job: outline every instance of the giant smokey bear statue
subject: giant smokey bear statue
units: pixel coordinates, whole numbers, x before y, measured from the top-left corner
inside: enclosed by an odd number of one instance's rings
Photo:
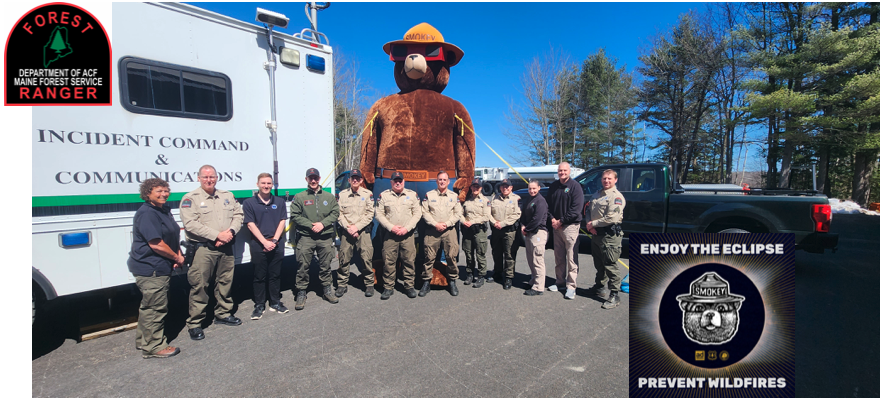
[[[368,185],[377,199],[381,192],[391,187],[390,178],[394,172],[401,172],[406,180],[405,187],[415,191],[422,200],[428,191],[435,189],[437,173],[442,170],[448,172],[451,187],[460,193],[459,198],[463,201],[474,176],[475,150],[475,136],[471,119],[465,107],[457,101],[441,94],[449,82],[450,68],[458,63],[465,53],[457,46],[445,42],[439,31],[427,23],[422,23],[407,31],[403,39],[386,43],[382,48],[394,63],[394,78],[400,92],[380,99],[369,110],[362,140],[360,168]],[[432,284],[447,285],[446,278],[434,267]],[[422,267],[422,251],[417,251],[416,268]],[[374,238],[374,243],[381,242],[380,232]],[[374,246],[376,255],[381,254],[381,247]]]
[[[401,92],[380,99],[370,109],[361,148],[361,168],[368,184],[373,185],[376,180],[386,179],[372,190],[377,194],[391,186],[386,182],[394,171],[402,171],[407,182],[426,182],[435,180],[437,172],[441,170],[448,172],[453,188],[461,192],[462,199],[474,175],[475,145],[472,122],[466,108],[457,101],[441,94],[449,82],[451,68],[463,58],[463,51],[453,44],[445,43],[441,34],[427,23],[421,23],[408,31],[402,40],[386,43],[383,49],[394,63],[394,78]],[[423,191],[407,184],[407,188],[413,189],[421,197],[436,186],[428,183]]]

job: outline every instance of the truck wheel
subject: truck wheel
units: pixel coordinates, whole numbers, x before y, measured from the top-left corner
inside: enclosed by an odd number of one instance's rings
[[[743,229],[735,228],[730,228],[717,232],[720,233],[751,233],[748,231]]]

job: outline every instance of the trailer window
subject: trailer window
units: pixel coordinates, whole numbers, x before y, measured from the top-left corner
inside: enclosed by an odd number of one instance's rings
[[[230,120],[232,115],[231,81],[225,74],[154,61],[129,57],[125,57],[120,62],[120,75],[122,79],[120,86],[123,107],[134,113],[213,120]]]

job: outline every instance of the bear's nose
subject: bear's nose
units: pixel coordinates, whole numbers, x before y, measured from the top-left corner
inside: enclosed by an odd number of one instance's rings
[[[411,79],[417,80],[422,78],[426,74],[427,68],[427,62],[424,57],[420,54],[409,54],[405,60],[404,65],[404,71],[407,76]]]

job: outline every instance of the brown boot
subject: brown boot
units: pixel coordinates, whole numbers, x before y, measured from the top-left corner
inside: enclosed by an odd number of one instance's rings
[[[166,358],[171,357],[176,355],[180,352],[179,348],[173,347],[174,346],[169,346],[161,350],[152,354],[144,354],[142,358]]]

